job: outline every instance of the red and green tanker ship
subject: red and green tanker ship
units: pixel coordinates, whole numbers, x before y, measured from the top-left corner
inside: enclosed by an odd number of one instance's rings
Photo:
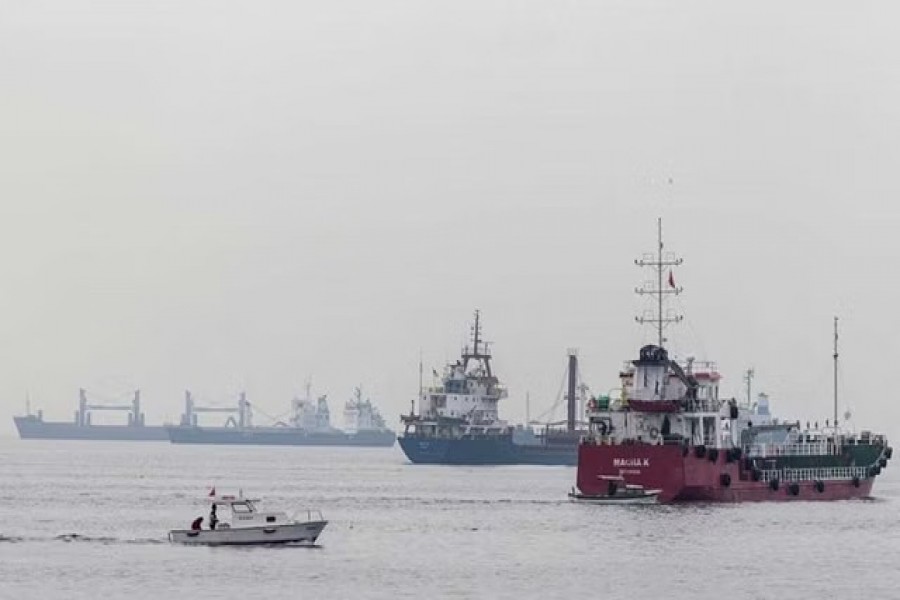
[[[674,360],[664,348],[663,326],[679,318],[663,314],[664,293],[678,293],[669,269],[682,261],[664,257],[661,242],[658,256],[637,263],[657,269],[659,286],[649,286],[640,291],[657,295],[659,315],[645,319],[657,325],[660,343],[642,346],[636,360],[630,361],[620,373],[621,395],[613,401],[592,401],[589,410],[589,430],[578,446],[577,498],[586,500],[608,498],[622,482],[635,488],[658,491],[659,503],[829,500],[869,497],[876,479],[891,458],[892,450],[884,436],[865,431],[855,435],[838,427],[836,393],[834,419],[821,427],[779,421],[770,416],[764,394],[755,405],[719,397],[720,374],[714,363]],[[837,323],[835,319],[835,347],[833,356],[837,373]],[[663,289],[663,270],[669,270],[668,289]]]

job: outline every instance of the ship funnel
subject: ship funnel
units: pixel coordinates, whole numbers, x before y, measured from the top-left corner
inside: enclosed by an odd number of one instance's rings
[[[87,401],[86,390],[80,387],[79,392],[79,400],[78,409],[75,416],[76,425],[83,426],[89,424],[89,420],[87,408]]]
[[[576,400],[577,374],[577,349],[571,348],[568,351],[569,362],[568,365],[568,381],[567,404],[567,429],[570,433],[575,430]]]
[[[194,403],[190,390],[185,390],[185,408],[182,416],[181,423],[182,426],[196,426],[197,424],[196,416],[194,413]]]
[[[141,411],[140,390],[135,390],[132,403],[132,409],[130,417],[129,416],[130,425],[137,426],[144,426],[144,416]]]

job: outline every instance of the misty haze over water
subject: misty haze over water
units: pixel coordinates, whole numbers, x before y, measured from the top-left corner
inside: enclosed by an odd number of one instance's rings
[[[617,368],[653,335],[632,322],[645,306],[631,292],[643,277],[631,260],[654,249],[656,216],[663,216],[668,247],[686,259],[675,275],[686,290],[677,307],[687,319],[668,336],[675,353],[719,361],[728,393],[741,394],[741,371],[755,365],[757,388],[771,393],[774,410],[785,416],[824,420],[830,413],[831,316],[842,316],[842,404],[861,428],[879,423],[894,435],[900,410],[884,398],[880,377],[900,352],[891,265],[898,256],[897,224],[898,48],[894,3],[766,2],[743,6],[708,2],[414,2],[111,3],[82,1],[5,4],[0,25],[0,161],[0,271],[3,275],[0,381],[4,433],[13,434],[10,416],[24,411],[26,396],[50,418],[71,419],[80,386],[102,397],[121,398],[140,387],[149,424],[178,419],[185,388],[210,401],[233,402],[241,389],[267,414],[281,414],[306,380],[340,404],[361,384],[392,424],[416,394],[420,349],[427,374],[458,354],[473,308],[482,309],[498,372],[511,391],[500,415],[520,421],[528,391],[535,411],[557,398],[568,346],[580,348],[585,378],[596,394],[617,385]]]
[[[0,523],[0,597],[83,598],[222,598],[239,591],[257,596],[553,598],[616,593],[638,598],[847,598],[860,593],[887,599],[897,592],[897,476],[888,468],[869,501],[606,509],[567,503],[574,467],[443,467],[410,465],[399,449],[229,447],[15,440],[11,416],[42,408],[47,420],[71,420],[81,387],[95,400],[122,403],[139,387],[148,425],[178,421],[187,388],[202,404],[231,404],[245,390],[259,425],[286,412],[307,381],[330,400],[334,424],[357,385],[395,429],[418,391],[420,355],[426,376],[458,356],[474,309],[480,309],[496,373],[509,390],[499,415],[515,423],[531,416],[562,418],[544,411],[560,396],[568,348],[578,348],[583,379],[597,395],[619,386],[619,367],[656,335],[633,319],[651,306],[633,292],[647,276],[632,261],[655,250],[657,217],[662,217],[667,249],[686,259],[671,275],[686,290],[669,307],[686,318],[668,330],[668,347],[676,356],[718,361],[724,397],[744,395],[743,371],[755,368],[754,391],[768,392],[774,415],[822,423],[832,411],[832,318],[841,317],[840,408],[853,414],[848,426],[900,437],[900,409],[889,387],[900,347],[898,305],[900,154],[900,6],[892,2],[534,1],[208,1],[0,0]],[[164,534],[203,513],[206,488],[250,490],[286,508],[320,507],[330,521],[319,548],[251,551],[169,546]]]

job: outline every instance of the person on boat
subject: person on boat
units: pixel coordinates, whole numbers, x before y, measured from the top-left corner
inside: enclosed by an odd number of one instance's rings
[[[201,529],[201,524],[203,519],[202,515],[201,517],[197,517],[191,524],[191,530],[198,531]]]
[[[209,522],[210,530],[215,530],[218,520],[216,512],[216,505],[217,504],[213,503],[211,509],[209,518]]]

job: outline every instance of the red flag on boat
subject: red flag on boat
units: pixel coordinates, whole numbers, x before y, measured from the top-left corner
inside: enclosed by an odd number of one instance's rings
[[[676,286],[675,284],[673,272],[670,270],[668,281],[670,287],[675,288]]]
[[[208,496],[213,497],[216,495],[215,489],[214,485],[210,490]]]

